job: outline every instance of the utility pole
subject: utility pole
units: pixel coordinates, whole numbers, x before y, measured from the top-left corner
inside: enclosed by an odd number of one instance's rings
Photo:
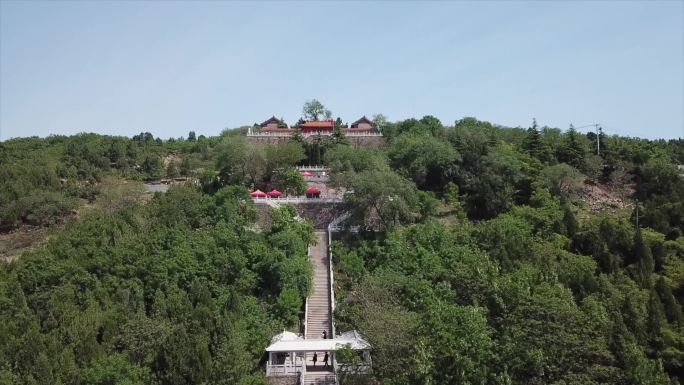
[[[636,225],[637,231],[639,228],[639,202],[637,198],[636,201],[636,205],[635,209],[636,209],[635,215],[636,221]]]
[[[598,124],[591,124],[578,127],[575,128],[578,129],[590,127],[594,127],[596,132],[596,135],[597,155],[600,155],[600,135],[602,134],[602,130],[601,125],[597,123]]]

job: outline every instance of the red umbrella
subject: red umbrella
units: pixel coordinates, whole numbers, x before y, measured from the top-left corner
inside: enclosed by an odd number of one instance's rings
[[[308,194],[320,194],[321,192],[321,191],[315,188],[308,188],[305,193]]]
[[[257,190],[251,193],[250,194],[251,197],[260,198],[266,197],[268,195],[262,191],[258,189]]]
[[[266,194],[270,197],[279,197],[283,195],[283,193],[275,189]]]
[[[303,176],[308,177],[313,176],[313,174],[307,171],[305,171],[300,174]]]

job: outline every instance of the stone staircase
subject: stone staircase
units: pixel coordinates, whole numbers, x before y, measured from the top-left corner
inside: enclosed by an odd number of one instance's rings
[[[302,381],[302,385],[335,385],[336,383],[335,374],[331,372],[326,372],[323,371],[319,372],[308,372],[304,373]]]
[[[314,270],[313,288],[308,300],[308,306],[306,339],[319,339],[323,338],[323,332],[326,331],[328,338],[332,338],[330,307],[330,292],[329,271],[328,248],[328,240],[326,232],[321,231],[317,231],[316,236],[318,241],[317,245],[311,247],[310,252],[310,257]]]
[[[328,237],[326,231],[316,231],[316,236],[318,243],[310,248],[309,256],[314,270],[313,284],[311,293],[308,298],[306,339],[322,339],[324,330],[328,338],[332,338],[332,322],[330,300],[330,276],[328,250]],[[322,370],[325,352],[317,352],[318,359],[315,369],[313,366],[313,352],[305,354],[307,370],[303,377],[302,385],[332,385],[336,383],[334,374],[330,365],[328,370]],[[332,365],[332,358],[327,364]]]

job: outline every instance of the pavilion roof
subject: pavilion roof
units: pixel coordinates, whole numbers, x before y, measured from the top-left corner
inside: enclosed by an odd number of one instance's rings
[[[272,117],[261,123],[260,126],[263,127],[270,123],[274,123],[272,122],[278,123],[282,123],[282,121],[274,116],[272,116]]]
[[[333,339],[304,339],[290,332],[284,332],[273,338],[271,345],[266,348],[266,351],[273,352],[287,352],[310,351],[330,351],[338,349],[348,345],[355,350],[370,350],[372,346],[355,331],[350,331],[337,336]]]
[[[359,119],[351,124],[351,128],[355,128],[356,125],[357,127],[359,123],[364,123],[373,124],[372,120],[371,120],[364,115]]]

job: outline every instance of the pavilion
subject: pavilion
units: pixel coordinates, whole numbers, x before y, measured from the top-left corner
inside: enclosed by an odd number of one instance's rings
[[[266,366],[267,376],[286,376],[299,374],[303,375],[308,371],[322,371],[324,352],[329,352],[330,366],[327,371],[333,373],[340,370],[358,373],[369,373],[371,368],[371,360],[370,355],[371,345],[355,331],[346,332],[331,339],[306,339],[292,332],[285,331],[273,337],[271,345],[266,348],[268,359]],[[345,347],[357,351],[361,360],[360,364],[352,366],[342,363],[338,363],[335,357],[335,351]],[[318,364],[314,368],[312,360],[307,360],[307,354],[319,353]]]

